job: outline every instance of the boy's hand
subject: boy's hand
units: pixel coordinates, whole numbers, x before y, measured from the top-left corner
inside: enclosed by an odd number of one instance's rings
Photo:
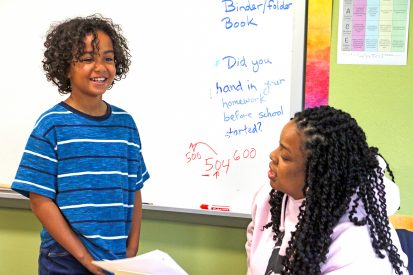
[[[93,259],[91,260],[86,263],[82,263],[82,265],[83,265],[92,273],[96,275],[105,275],[105,272],[99,267],[93,264],[92,261]]]
[[[106,273],[99,267],[92,264],[93,258],[74,232],[73,232],[71,228],[67,223],[56,204],[49,198],[34,193],[30,193],[30,203],[32,210],[52,237],[87,269],[94,274],[103,275]]]
[[[94,260],[90,254],[88,252],[85,256],[77,260],[92,273],[98,275],[105,275],[105,272],[99,267],[93,264],[92,261]]]
[[[128,258],[135,257],[137,254],[138,249],[137,248],[133,249],[129,246],[128,246],[126,254],[127,259]]]

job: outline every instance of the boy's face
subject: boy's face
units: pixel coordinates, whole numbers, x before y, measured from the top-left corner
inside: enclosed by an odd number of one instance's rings
[[[71,62],[68,74],[72,89],[71,94],[78,97],[83,98],[97,97],[101,98],[104,93],[111,85],[114,79],[115,73],[116,71],[114,54],[112,41],[108,35],[101,31],[97,31],[97,37],[99,48],[99,50],[94,52],[92,44],[93,36],[92,34],[87,35],[84,40],[85,44],[84,54],[76,61]]]

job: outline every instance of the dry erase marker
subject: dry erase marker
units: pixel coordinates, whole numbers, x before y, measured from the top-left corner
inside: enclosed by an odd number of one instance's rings
[[[206,210],[223,211],[230,211],[230,207],[228,206],[212,205],[205,204],[201,204],[200,207],[202,209]]]

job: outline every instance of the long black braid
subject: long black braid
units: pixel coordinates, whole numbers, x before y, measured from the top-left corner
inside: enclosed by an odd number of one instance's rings
[[[401,275],[403,263],[390,237],[390,230],[386,207],[386,203],[383,179],[384,173],[380,167],[377,158],[378,148],[368,146],[365,134],[354,119],[349,114],[329,106],[314,107],[295,114],[293,120],[306,138],[303,147],[307,154],[306,175],[304,189],[305,199],[300,209],[296,231],[292,233],[283,262],[283,269],[282,274],[320,274],[320,265],[325,261],[331,241],[331,235],[340,218],[348,211],[349,218],[356,226],[368,225],[373,249],[378,256],[383,258],[387,255],[396,273]],[[274,240],[283,237],[283,232],[279,232],[283,193],[274,190],[270,192],[271,222],[264,227],[271,227],[274,232]],[[363,206],[366,215],[357,214],[357,208]],[[387,165],[387,168],[393,180],[393,174]]]

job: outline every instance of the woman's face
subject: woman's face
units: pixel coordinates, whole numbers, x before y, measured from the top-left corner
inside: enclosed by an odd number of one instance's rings
[[[307,157],[305,152],[303,151],[304,137],[302,133],[298,130],[294,121],[289,121],[284,127],[280,136],[279,147],[270,153],[270,159],[268,176],[270,180],[270,184],[273,189],[280,191],[291,196],[295,199],[299,199],[304,198],[303,190],[305,178],[305,170]]]

